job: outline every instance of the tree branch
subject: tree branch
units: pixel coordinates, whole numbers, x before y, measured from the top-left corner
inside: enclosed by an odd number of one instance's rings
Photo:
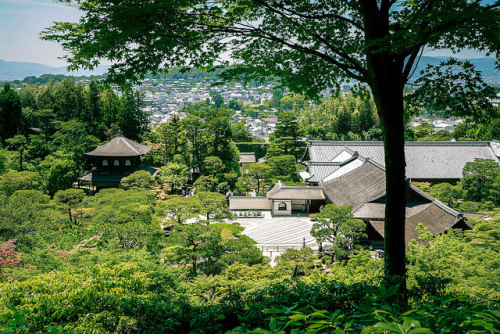
[[[317,15],[310,15],[304,14],[286,7],[275,2],[273,4],[285,11],[291,14],[299,17],[305,19],[310,19],[314,20],[330,18],[337,19],[343,21],[352,25],[361,31],[363,28],[359,23],[351,19],[341,15],[330,13],[321,14]],[[262,0],[253,0],[253,1],[262,5],[276,13],[283,13],[278,11],[266,2]]]
[[[294,50],[303,52],[307,54],[314,55],[338,67],[353,78],[360,81],[365,80],[363,76],[355,73],[352,71],[359,71],[354,66],[343,63],[332,57],[324,53],[305,46],[294,43],[292,43],[259,28],[246,24],[240,24],[242,27],[236,27],[213,25],[204,25],[205,27],[214,29],[213,32],[218,32],[233,33],[253,38],[259,37],[263,39],[284,45]]]
[[[421,52],[414,52],[410,55],[406,64],[403,71],[402,77],[405,82],[407,82],[414,72],[410,73],[414,63],[418,55],[419,61],[422,55],[423,49],[422,47]],[[417,64],[418,66],[418,61]]]

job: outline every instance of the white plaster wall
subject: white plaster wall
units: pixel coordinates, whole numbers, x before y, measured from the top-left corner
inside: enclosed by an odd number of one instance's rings
[[[229,197],[229,210],[249,210],[251,209],[255,210],[271,210],[272,206],[272,201],[264,197]]]
[[[291,200],[275,200],[273,206],[273,215],[291,215],[292,205]],[[287,207],[287,210],[279,210],[279,204],[283,202],[286,203]]]

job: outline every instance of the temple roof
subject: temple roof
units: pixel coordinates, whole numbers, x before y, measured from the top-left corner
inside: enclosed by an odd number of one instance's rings
[[[108,142],[98,147],[94,150],[90,152],[84,154],[88,156],[101,157],[130,157],[141,156],[147,153],[151,148],[150,146],[140,144],[121,135],[119,135],[112,139]]]
[[[340,174],[336,177],[320,185],[326,195],[334,205],[352,205],[354,208],[361,204],[376,200],[384,196],[386,188],[385,179],[385,171],[383,167],[369,159],[365,159],[360,166],[356,163],[358,159],[345,166],[353,164],[355,168],[351,169],[346,169],[344,174]]]
[[[281,181],[278,181],[270,191],[266,195],[267,199],[280,200],[321,200],[325,199],[323,192],[323,190],[319,187],[289,186],[284,185]]]
[[[475,158],[490,159],[498,162],[500,155],[500,142],[495,140],[490,142],[460,142],[405,142],[405,152],[407,165],[406,172],[407,177],[411,179],[462,179],[462,170],[467,162],[473,162]],[[383,143],[379,141],[310,141],[303,160],[307,161],[308,169],[311,177],[306,180],[310,182],[319,182],[338,169],[342,163],[340,158],[349,159],[349,152],[356,152],[361,156],[372,159],[381,165],[385,165]]]
[[[433,235],[441,234],[450,228],[460,227],[464,229],[471,229],[474,227],[461,215],[435,199],[433,202],[425,204],[415,203],[412,208],[412,203],[407,203],[406,217],[405,222],[405,241],[407,245],[413,239],[418,239],[419,233],[416,229],[421,222]],[[378,208],[370,213],[375,217],[366,217],[368,212],[365,212],[364,208],[360,208],[363,213],[356,211],[353,213],[356,218],[360,218],[368,222],[381,237],[384,238],[384,219],[379,217],[381,212],[385,210],[385,205]]]

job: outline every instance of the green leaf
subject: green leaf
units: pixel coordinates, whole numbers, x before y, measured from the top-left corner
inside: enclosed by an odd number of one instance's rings
[[[401,329],[399,324],[389,323],[380,322],[376,324],[373,327],[391,331],[393,333],[400,333],[402,334],[403,332]]]
[[[433,333],[430,329],[426,328],[415,328],[408,332],[408,334],[433,334]]]
[[[296,315],[289,316],[290,319],[293,320],[305,320],[308,318],[304,315],[300,314],[296,314]]]

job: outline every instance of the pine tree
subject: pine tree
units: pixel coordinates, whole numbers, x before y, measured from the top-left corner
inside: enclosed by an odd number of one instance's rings
[[[0,138],[2,143],[7,139],[12,137],[16,135],[19,127],[21,126],[22,114],[21,101],[19,95],[15,91],[10,88],[10,84],[6,83],[2,91],[0,91]]]

